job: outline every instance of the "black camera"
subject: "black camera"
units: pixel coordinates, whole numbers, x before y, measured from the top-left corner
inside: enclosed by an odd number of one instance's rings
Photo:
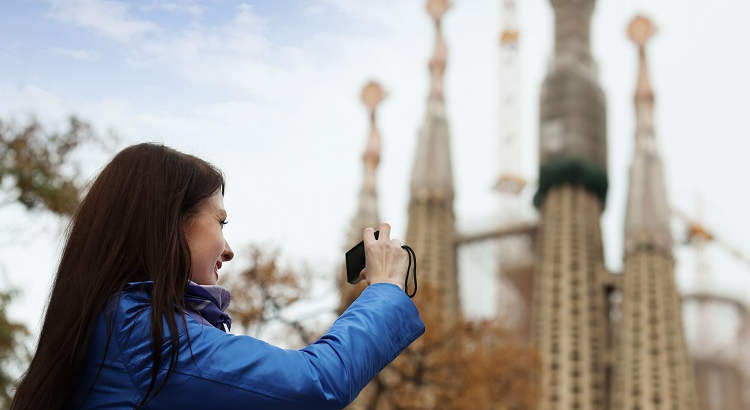
[[[361,241],[348,251],[345,255],[347,275],[347,282],[351,284],[356,284],[361,280],[360,273],[366,267],[364,241]],[[410,298],[415,297],[417,290],[416,263],[416,256],[413,250],[409,246],[404,244],[401,248],[406,251],[409,256],[409,264],[406,273],[404,283],[404,290]],[[410,294],[408,290],[408,281],[413,266],[413,290]],[[379,236],[379,231],[373,233],[376,240]]]
[[[366,267],[364,243],[365,242],[361,241],[360,242],[348,251],[347,251],[345,255],[347,275],[347,282],[351,284],[356,284],[361,280],[360,275],[361,271]],[[378,239],[379,235],[379,231],[375,231],[374,234],[375,239]]]

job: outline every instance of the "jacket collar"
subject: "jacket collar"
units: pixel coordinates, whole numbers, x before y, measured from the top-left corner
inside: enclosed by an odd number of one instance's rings
[[[231,327],[231,318],[226,312],[231,300],[230,293],[226,288],[216,285],[200,285],[190,280],[185,289],[184,302],[185,306],[188,310],[198,314],[203,319],[211,325],[223,331],[228,331]],[[130,282],[126,284],[125,291],[139,290],[143,290],[149,293],[153,287],[153,281],[144,281],[140,282]]]

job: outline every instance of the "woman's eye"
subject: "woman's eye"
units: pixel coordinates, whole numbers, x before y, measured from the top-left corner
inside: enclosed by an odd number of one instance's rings
[[[224,220],[220,221],[220,223],[223,230],[223,226],[229,223],[228,222],[227,220]]]

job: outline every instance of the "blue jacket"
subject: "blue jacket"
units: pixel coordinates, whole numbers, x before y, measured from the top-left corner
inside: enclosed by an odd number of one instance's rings
[[[181,344],[176,368],[159,394],[147,402],[145,409],[340,409],[352,402],[365,385],[406,347],[425,331],[414,303],[395,285],[382,283],[368,286],[358,299],[336,320],[327,333],[314,343],[300,350],[281,349],[251,337],[228,334],[218,329],[200,324],[190,316],[186,316],[187,328],[178,320]],[[106,340],[106,325],[103,316],[99,318],[92,337],[83,374],[71,403],[73,408],[96,409],[132,409],[141,400],[149,385],[152,365],[150,326],[150,299],[145,290],[130,287],[123,291],[116,306],[112,335],[101,372],[95,377],[103,356]],[[172,348],[166,338],[161,357],[168,357]],[[192,354],[186,342],[185,331],[190,335]],[[162,381],[167,365],[165,361],[160,374]]]

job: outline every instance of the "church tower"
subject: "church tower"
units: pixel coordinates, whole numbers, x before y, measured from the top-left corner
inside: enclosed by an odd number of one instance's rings
[[[457,317],[460,313],[455,240],[454,188],[451,158],[450,137],[444,98],[444,75],[446,64],[446,45],[441,32],[441,18],[450,6],[449,0],[427,0],[427,10],[433,19],[435,30],[435,50],[429,61],[431,81],[425,116],[419,133],[415,159],[411,177],[406,242],[417,251],[420,283],[428,283],[437,290],[439,300],[434,301],[441,309],[444,318],[449,319]]]
[[[550,0],[555,13],[554,51],[549,70],[542,87],[540,113],[540,162],[539,189],[534,200],[539,212],[533,319],[534,335],[541,359],[541,385],[540,410],[597,410],[606,408],[608,392],[605,361],[607,315],[603,287],[605,275],[600,219],[607,193],[607,162],[605,98],[597,80],[597,68],[590,51],[590,22],[596,0]]]
[[[638,48],[639,58],[639,70],[635,94],[636,127],[634,156],[631,166],[625,225],[622,319],[617,350],[618,367],[614,387],[613,410],[636,409],[649,410],[672,409],[695,409],[695,387],[692,370],[683,332],[680,299],[675,281],[670,224],[670,208],[667,200],[661,159],[656,144],[653,122],[654,95],[649,79],[645,46],[647,41],[654,33],[654,26],[646,17],[638,16],[629,24],[628,35]]]

